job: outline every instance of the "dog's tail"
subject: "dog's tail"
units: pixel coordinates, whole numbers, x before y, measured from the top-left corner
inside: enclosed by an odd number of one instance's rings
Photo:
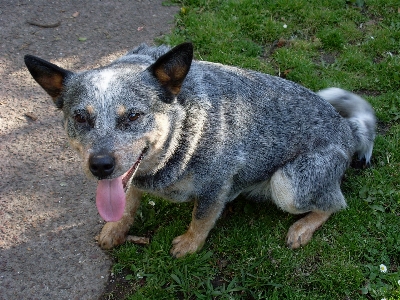
[[[365,158],[366,164],[369,164],[371,158],[375,135],[376,118],[372,106],[366,101],[357,95],[339,88],[330,88],[319,91],[317,94],[321,97],[329,102],[339,113],[343,117],[348,119],[352,126],[355,135],[358,140],[356,151],[360,160]]]

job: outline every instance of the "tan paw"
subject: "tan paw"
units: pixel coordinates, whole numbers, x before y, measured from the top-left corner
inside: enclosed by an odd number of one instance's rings
[[[203,244],[204,246],[205,239],[199,237],[193,234],[186,232],[186,233],[182,235],[175,238],[172,242],[173,246],[170,252],[172,256],[176,257],[177,258],[185,256],[187,254],[194,253],[202,248]]]
[[[306,245],[310,241],[312,237],[314,232],[328,219],[332,212],[312,211],[304,217],[293,224],[289,229],[287,236],[287,244],[289,248],[296,249]]]
[[[288,232],[286,242],[287,240],[287,246],[292,249],[296,249],[306,245],[311,239],[315,230],[316,229],[311,228],[304,222],[299,222],[303,220],[299,220],[299,221],[295,223],[290,227]]]
[[[104,226],[99,236],[99,244],[102,249],[111,249],[125,242],[127,233],[126,226],[122,226],[119,222],[109,222],[104,225]]]

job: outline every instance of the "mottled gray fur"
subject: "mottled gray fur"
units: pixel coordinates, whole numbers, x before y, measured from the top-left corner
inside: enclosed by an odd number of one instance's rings
[[[165,46],[156,47],[140,46],[106,67],[75,74],[55,67],[52,72],[61,72],[62,84],[59,88],[46,86],[46,82],[41,80],[45,69],[53,67],[32,56],[26,57],[27,65],[35,79],[45,88],[64,113],[65,127],[72,144],[82,155],[84,170],[93,177],[89,158],[100,153],[113,156],[115,164],[112,172],[103,176],[95,175],[98,179],[115,178],[122,175],[138,160],[139,165],[130,179],[130,188],[152,193],[177,202],[196,201],[193,221],[206,219],[211,210],[216,211],[210,226],[203,225],[206,236],[225,204],[241,194],[271,199],[281,208],[292,213],[325,212],[329,214],[345,207],[346,203],[340,189],[341,179],[354,153],[370,162],[375,132],[375,117],[371,106],[358,96],[340,89],[327,89],[317,94],[293,82],[258,72],[202,61],[191,60],[191,44],[183,44],[171,50]],[[193,252],[193,250],[179,249],[172,252],[179,257],[179,252]]]

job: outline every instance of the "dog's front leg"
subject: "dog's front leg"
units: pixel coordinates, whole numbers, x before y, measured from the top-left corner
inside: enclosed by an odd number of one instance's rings
[[[99,243],[101,248],[106,249],[110,249],[121,244],[125,242],[127,234],[130,228],[133,223],[136,212],[139,207],[142,194],[141,192],[131,186],[128,191],[126,196],[127,198],[126,204],[123,216],[120,221],[114,222],[109,222],[105,224],[100,234],[99,239]]]
[[[175,238],[172,242],[173,246],[170,252],[173,256],[178,258],[190,253],[193,253],[201,249],[210,231],[214,226],[216,222],[224,208],[225,204],[220,202],[202,204],[201,202],[196,201],[195,204],[192,215],[192,220],[190,224],[189,228],[186,233]]]

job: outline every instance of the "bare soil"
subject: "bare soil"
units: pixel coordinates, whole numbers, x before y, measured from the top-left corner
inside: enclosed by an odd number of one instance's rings
[[[154,39],[168,32],[173,25],[174,16],[179,8],[175,6],[163,6],[161,0],[96,0],[92,1],[0,0],[0,201],[0,299],[99,299],[105,291],[110,275],[111,258],[98,247],[94,238],[99,232],[103,223],[96,210],[94,199],[96,183],[89,181],[84,177],[78,156],[70,149],[61,123],[62,115],[54,106],[49,96],[33,81],[23,63],[23,55],[28,54],[36,55],[57,64],[64,68],[76,71],[101,66],[143,42],[154,45]]]

